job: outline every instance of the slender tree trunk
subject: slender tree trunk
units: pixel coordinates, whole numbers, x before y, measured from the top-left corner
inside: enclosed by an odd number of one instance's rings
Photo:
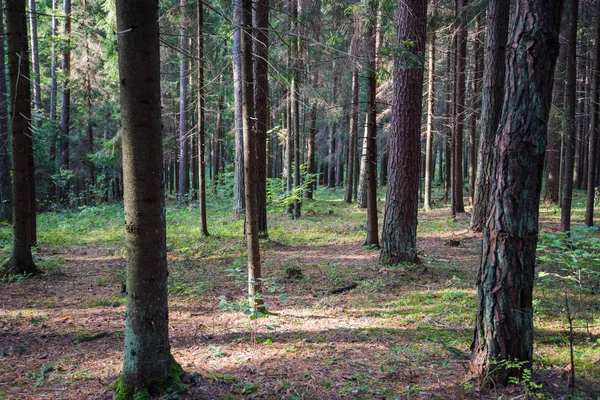
[[[198,153],[199,199],[201,230],[203,237],[209,237],[207,222],[206,197],[206,183],[205,160],[206,149],[205,128],[206,123],[205,112],[204,72],[204,27],[203,4],[200,0],[197,4],[197,10],[198,60],[198,125],[199,129],[198,138]]]
[[[453,78],[452,80],[453,73],[452,72],[455,65],[452,61],[455,57],[452,51],[455,47],[454,43],[456,36],[450,34],[447,53],[447,72],[446,95],[446,99],[445,120],[447,121],[445,131],[444,156],[445,161],[444,176],[444,202],[448,203],[450,199],[450,194],[452,182],[452,126],[453,122],[452,115],[452,109],[453,99],[452,94],[454,91]]]
[[[483,64],[483,58],[481,45],[482,41],[482,31],[480,27],[480,16],[478,16],[475,21],[473,50],[474,54],[474,69],[472,73],[471,96],[470,138],[469,147],[469,204],[474,205],[474,195],[476,183],[477,161],[477,152],[479,141],[477,130],[477,123],[479,119],[481,108],[481,95]]]
[[[4,222],[8,222],[12,221],[12,195],[11,180],[9,139],[8,122],[8,93],[6,83],[6,65],[2,64],[0,68],[0,221]],[[4,2],[0,0],[0,33],[1,37],[0,54],[0,59],[5,60],[5,49],[4,45],[5,41],[4,18]]]
[[[590,100],[591,106],[591,120],[589,136],[589,141],[587,179],[586,208],[585,217],[585,224],[589,226],[594,226],[594,200],[595,192],[597,155],[598,149],[597,143],[599,133],[600,101],[600,16],[596,15],[596,24],[594,56],[594,65],[592,71],[592,78],[591,91],[592,95]]]
[[[223,125],[222,121],[224,108],[224,96],[222,92],[219,95],[218,103],[217,118],[215,138],[213,148],[213,186],[215,189],[219,182],[219,177],[222,161],[223,135]],[[220,91],[223,88],[222,77],[220,79]]]
[[[117,398],[135,398],[136,394],[160,392],[160,386],[174,388],[181,373],[171,372],[180,370],[170,353],[168,322],[167,263],[164,189],[161,178],[162,152],[160,85],[160,63],[158,35],[158,1],[143,4],[124,0],[117,0],[117,29],[121,32],[129,31],[119,37],[119,62],[123,164],[127,262],[127,290],[124,362],[121,382],[117,387]]]
[[[52,19],[51,36],[52,40],[52,44],[50,80],[51,80],[50,87],[50,111],[51,133],[50,154],[50,158],[53,163],[54,168],[55,167],[57,140],[56,124],[57,118],[57,79],[56,75],[57,63],[57,52],[56,45],[58,25],[58,20],[54,15]],[[57,0],[52,0],[52,9],[54,13],[57,11]],[[56,188],[52,189],[56,191]]]
[[[270,121],[268,68],[269,46],[269,0],[253,0],[254,6],[253,14],[254,22],[253,37],[254,55],[253,59],[254,77],[255,81],[254,98],[256,125],[256,137],[255,146],[256,162],[254,167],[257,171],[257,185],[256,190],[258,213],[258,235],[262,238],[268,238],[266,189],[267,163],[267,133],[269,129]]]
[[[233,213],[239,213],[243,212],[245,208],[244,180],[244,151],[242,111],[241,53],[240,42],[241,38],[240,25],[240,14],[236,11],[234,21],[233,44],[233,70],[234,92],[234,115],[235,147],[234,186]],[[234,9],[239,10],[239,0],[234,0]]]
[[[431,202],[432,164],[433,146],[432,139],[433,135],[434,101],[434,92],[435,84],[434,80],[435,62],[435,52],[436,30],[436,26],[430,26],[428,60],[428,79],[427,102],[427,123],[426,134],[424,182],[425,186],[424,191],[424,210],[429,211],[431,207]],[[432,19],[436,19],[436,2],[432,0],[430,7]]]
[[[317,110],[316,103],[313,103],[311,107],[310,118],[310,123],[308,143],[307,156],[307,173],[310,179],[312,180],[316,173],[315,155],[316,149],[316,126]],[[307,189],[306,197],[309,199],[313,199],[313,192],[315,188],[317,181],[310,183]]]
[[[367,184],[367,236],[364,244],[372,247],[379,248],[378,224],[377,209],[377,182],[376,178],[377,172],[377,130],[376,113],[377,109],[376,98],[377,81],[376,80],[376,38],[377,16],[378,0],[369,0],[367,4],[368,10],[366,40],[366,46],[368,53],[367,58],[368,62],[367,69],[367,129],[366,152]]]
[[[358,79],[358,50],[359,42],[360,20],[356,12],[354,15],[354,32],[351,44],[351,55],[352,71],[351,94],[350,127],[348,139],[348,149],[346,187],[345,202],[350,203],[352,202],[356,148],[358,125],[358,94],[359,90]]]
[[[569,231],[571,226],[571,212],[575,155],[576,137],[576,127],[575,123],[576,109],[576,79],[577,31],[579,0],[570,0],[569,26],[567,34],[568,47],[567,62],[566,103],[565,158],[564,176],[562,190],[561,219],[561,224],[560,229],[564,232]]]
[[[180,162],[179,175],[178,202],[185,202],[190,187],[189,168],[189,141],[187,129],[187,87],[188,63],[185,55],[188,51],[187,28],[188,24],[187,9],[187,0],[180,0],[181,23],[180,28],[180,41],[179,45],[182,51],[179,55],[179,156]]]
[[[30,170],[33,166],[30,162],[29,155],[33,146],[30,122],[31,112],[29,61],[27,22],[25,10],[25,0],[7,0],[6,4],[8,59],[11,106],[11,125],[13,166],[13,238],[12,255],[6,272],[10,274],[34,274],[39,272],[33,261],[31,250],[32,243],[31,204],[31,180],[32,174]]]
[[[41,127],[41,120],[39,115],[42,111],[41,102],[40,66],[39,63],[38,40],[37,27],[37,16],[35,0],[28,0],[29,4],[29,17],[30,27],[31,49],[31,60],[33,72],[33,94],[34,92],[33,101],[33,119],[35,128],[38,129]]]
[[[477,281],[478,305],[471,363],[472,372],[492,380],[495,384],[506,384],[510,377],[520,377],[524,369],[530,369],[533,352],[533,310],[532,303],[538,229],[539,206],[546,141],[547,124],[550,108],[554,66],[558,52],[558,37],[563,1],[517,0],[513,29],[507,48],[507,72],[504,102],[495,146],[498,152],[496,173],[493,180],[490,213],[484,229],[482,255]],[[518,367],[504,367],[501,361],[524,362]]]
[[[382,248],[380,259],[393,265],[405,262],[418,262],[416,240],[418,197],[419,193],[420,133],[422,110],[421,106],[424,66],[422,62],[418,63],[414,60],[424,60],[426,20],[427,0],[398,0],[398,15],[396,37],[396,44],[400,50],[394,60],[392,120],[389,141],[389,180],[387,190],[385,212],[383,225]],[[406,43],[411,43],[411,47],[406,47]]]
[[[496,149],[495,144],[497,127],[501,116],[504,95],[505,59],[509,20],[510,0],[490,0],[488,8],[486,46],[486,50],[482,94],[481,128],[476,179],[471,224],[471,229],[475,231],[482,231],[489,212],[489,200],[491,193],[491,187],[495,178],[496,164]]]
[[[331,122],[329,127],[328,148],[328,188],[335,188],[336,166],[335,158],[336,152],[335,127],[336,123],[335,122]],[[333,77],[333,83],[331,93],[331,104],[336,104],[336,94],[337,78]]]
[[[296,18],[296,22],[294,22],[296,32],[298,36],[296,42],[295,57],[296,55],[295,64],[294,80],[292,83],[294,86],[292,90],[292,120],[294,136],[294,188],[298,191],[301,185],[300,167],[301,163],[300,156],[301,152],[300,145],[300,91],[299,89],[300,85],[301,73],[303,69],[303,63],[302,59],[303,55],[303,29],[300,20],[304,18],[303,0],[292,1],[294,11],[293,12]],[[302,193],[298,192],[294,198],[293,218],[298,220],[301,216],[301,199]]]
[[[257,133],[256,120],[254,116],[254,86],[252,56],[252,0],[239,0],[240,8],[239,12],[241,21],[241,55],[242,107],[244,142],[244,167],[246,212],[245,227],[247,243],[248,261],[248,289],[250,297],[250,302],[255,311],[262,312],[266,311],[262,297],[261,265],[260,254],[258,224],[257,184],[258,174],[256,168],[256,148],[254,144],[257,139]]]
[[[369,119],[369,112],[368,108],[365,117],[365,123],[364,132],[362,140],[362,147],[360,152],[361,156],[360,161],[360,169],[358,187],[358,191],[356,200],[359,207],[362,208],[367,208],[367,197],[366,193],[367,185],[367,143],[368,139]]]
[[[585,83],[586,67],[585,57],[587,53],[586,41],[580,35],[578,45],[579,51],[577,52],[583,56],[577,57],[575,74],[576,78],[576,91],[575,89],[576,107],[580,108],[576,111],[575,124],[575,145],[574,162],[573,183],[574,189],[581,190],[583,177],[584,143],[587,143],[586,137],[585,119],[586,87]],[[585,13],[582,12],[582,19],[585,20]]]
[[[60,142],[60,168],[66,170],[70,169],[69,159],[70,157],[70,116],[71,112],[70,91],[70,51],[69,47],[70,43],[71,19],[71,0],[64,0],[63,7],[65,18],[63,26],[63,35],[66,41],[66,46],[63,52],[62,71],[63,76],[62,89],[62,101],[60,131],[61,131]],[[60,197],[64,202],[68,194],[68,182],[66,186],[61,188]]]
[[[454,138],[454,162],[452,208],[452,215],[464,212],[463,187],[463,138],[465,111],[466,77],[466,61],[467,29],[465,23],[460,23],[457,30],[455,83],[456,83],[455,95]],[[467,5],[467,0],[458,0],[457,7],[457,14],[464,12]]]

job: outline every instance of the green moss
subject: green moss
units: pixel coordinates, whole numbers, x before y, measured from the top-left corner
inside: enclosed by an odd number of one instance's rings
[[[180,364],[173,360],[169,368],[169,373],[163,377],[149,380],[144,388],[138,388],[131,386],[127,386],[124,381],[122,376],[110,385],[110,389],[115,392],[115,400],[151,400],[150,392],[160,395],[171,393],[180,393],[187,390],[187,385],[183,384],[181,380],[185,373]]]

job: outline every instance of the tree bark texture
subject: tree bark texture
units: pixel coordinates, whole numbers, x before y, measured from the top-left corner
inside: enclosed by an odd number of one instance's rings
[[[254,101],[256,124],[256,139],[254,143],[257,162],[254,167],[257,171],[257,185],[256,190],[258,213],[258,233],[260,238],[268,238],[266,193],[267,157],[267,133],[269,129],[270,121],[268,67],[269,47],[269,0],[253,0],[254,5],[253,10],[254,27],[253,32],[254,62],[253,67],[255,83],[254,92]]]
[[[596,24],[594,56],[594,65],[592,71],[592,78],[591,91],[592,95],[590,100],[591,104],[591,122],[590,126],[589,139],[587,179],[586,208],[585,217],[585,224],[589,226],[594,226],[594,199],[596,187],[596,174],[597,154],[598,148],[597,144],[599,132],[600,100],[600,16],[596,15]]]
[[[550,108],[554,68],[559,46],[558,37],[563,1],[517,0],[514,23],[508,45],[506,68],[507,72],[504,101],[495,147],[499,151],[492,189],[490,216],[486,221],[483,236],[482,257],[477,279],[477,309],[471,367],[473,372],[501,384],[507,383],[509,377],[520,377],[522,370],[531,367],[533,348],[533,313],[532,302],[538,231],[539,203],[546,146],[547,124]],[[525,362],[519,367],[511,368],[493,363],[502,361]]]
[[[564,160],[565,164],[564,169],[564,176],[562,190],[561,215],[561,222],[560,227],[561,231],[566,232],[570,230],[571,224],[571,212],[574,177],[575,149],[577,136],[576,123],[576,107],[577,103],[576,94],[576,76],[577,70],[576,66],[577,46],[577,26],[578,20],[579,0],[570,0],[569,7],[569,22],[567,34],[568,50],[567,50],[566,89],[565,102],[566,108],[565,112],[566,120],[565,139],[564,137],[565,149]]]
[[[197,4],[197,14],[198,56],[198,128],[198,166],[199,188],[199,200],[201,231],[204,238],[209,236],[207,221],[206,198],[206,174],[205,167],[206,147],[205,128],[206,124],[205,111],[204,71],[204,25],[203,4],[200,0]]]
[[[29,71],[29,60],[27,24],[25,9],[25,0],[7,0],[6,4],[8,59],[10,98],[12,102],[11,120],[13,184],[12,188],[13,196],[13,245],[11,259],[8,265],[8,274],[36,274],[38,270],[33,261],[31,250],[32,242],[31,189],[33,185],[31,181],[33,166],[28,155],[32,152],[31,107]]]
[[[483,64],[483,57],[481,45],[482,39],[482,31],[480,25],[480,16],[478,16],[475,21],[473,51],[474,65],[474,69],[472,73],[471,86],[471,107],[469,153],[469,204],[473,206],[474,200],[474,196],[477,167],[477,150],[479,141],[478,132],[478,122],[481,109],[481,95]]]
[[[454,144],[453,151],[454,161],[453,165],[452,206],[452,214],[460,213],[464,212],[463,175],[463,137],[465,113],[466,75],[467,28],[465,22],[459,22],[456,37],[455,99],[454,132]],[[464,13],[467,4],[467,0],[458,0],[457,7],[457,15]]]
[[[8,92],[6,82],[6,66],[3,64],[0,68],[0,221],[7,222],[12,222],[12,194],[10,168],[10,144],[8,126]],[[1,43],[5,44],[4,15],[4,1],[0,0],[0,31]],[[0,47],[0,59],[5,60],[5,48],[3,44]]]
[[[405,262],[418,262],[416,242],[417,214],[420,179],[419,175],[420,149],[421,105],[424,68],[423,62],[424,56],[427,0],[398,0],[396,43],[400,50],[394,60],[392,119],[388,145],[389,153],[388,180],[385,211],[382,234],[382,248],[380,259],[393,265]],[[415,44],[407,48],[406,43]]]
[[[496,164],[496,154],[495,141],[498,124],[501,116],[504,93],[505,59],[507,44],[510,4],[510,0],[490,0],[488,7],[487,25],[486,48],[482,93],[481,124],[480,138],[471,223],[471,229],[475,231],[482,231],[484,225],[488,215],[491,187],[495,178]]]
[[[235,148],[234,185],[233,212],[238,213],[244,212],[245,207],[244,180],[244,160],[242,108],[241,45],[241,40],[240,23],[241,17],[240,12],[239,0],[234,0],[234,11],[233,52],[233,71],[234,93],[234,114]]]

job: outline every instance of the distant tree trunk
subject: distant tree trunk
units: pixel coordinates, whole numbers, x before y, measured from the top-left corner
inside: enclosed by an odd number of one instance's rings
[[[181,15],[180,36],[180,41],[179,45],[182,51],[179,55],[179,156],[180,162],[179,175],[178,202],[185,202],[189,189],[190,184],[189,171],[189,139],[187,133],[187,76],[188,72],[187,67],[188,63],[185,55],[188,51],[187,47],[187,27],[188,23],[187,12],[187,0],[180,0]]]
[[[198,125],[199,129],[198,140],[199,201],[201,229],[202,234],[205,238],[209,236],[207,222],[206,199],[206,185],[205,158],[206,150],[205,127],[206,123],[205,112],[204,72],[204,29],[203,4],[200,0],[197,4],[197,11],[198,59]]]
[[[222,92],[219,95],[218,102],[217,119],[215,137],[213,148],[213,185],[216,189],[216,186],[219,182],[219,178],[222,161],[223,135],[223,123],[222,123],[224,107],[224,96]],[[222,76],[220,79],[220,90],[223,90]]]
[[[310,123],[308,143],[307,156],[307,172],[309,179],[313,179],[316,173],[315,155],[316,149],[316,126],[317,110],[316,103],[313,103],[311,107],[310,118]],[[313,192],[315,188],[317,181],[310,183],[307,189],[306,197],[309,199],[313,199]]]
[[[377,84],[376,77],[376,33],[378,0],[368,0],[368,10],[366,39],[367,57],[367,136],[366,145],[367,191],[366,195],[367,199],[367,236],[364,244],[372,247],[379,248],[377,205],[377,146],[376,93]]]
[[[471,370],[482,377],[493,380],[494,384],[507,384],[509,377],[520,377],[524,369],[531,368],[533,349],[533,310],[532,303],[538,232],[539,205],[546,140],[547,124],[550,108],[554,66],[558,52],[558,37],[563,1],[517,0],[512,36],[507,45],[507,74],[504,101],[495,147],[498,152],[496,173],[493,180],[490,213],[484,229],[482,256],[477,281],[478,305],[471,363]],[[518,367],[502,367],[501,361],[524,362]]]
[[[357,205],[361,208],[366,208],[367,204],[367,198],[366,193],[367,181],[367,143],[368,139],[369,119],[369,110],[367,110],[365,117],[365,123],[364,132],[362,140],[362,146],[360,152],[361,155],[360,160],[360,168],[359,177],[357,199],[356,197]]]
[[[241,56],[242,106],[244,141],[244,165],[246,210],[245,227],[247,243],[248,263],[248,290],[250,302],[255,311],[264,312],[265,308],[262,296],[261,267],[258,226],[257,182],[258,176],[256,165],[257,154],[255,154],[256,148],[257,133],[256,120],[254,116],[254,86],[252,56],[252,0],[239,0],[241,22]]]
[[[479,119],[479,115],[481,110],[481,93],[483,66],[483,59],[481,43],[482,41],[482,31],[480,25],[480,15],[475,19],[474,38],[473,50],[474,54],[474,69],[472,74],[471,93],[471,106],[470,129],[469,156],[469,204],[474,205],[474,196],[477,165],[477,151],[479,140],[477,132],[477,123]]]
[[[456,43],[455,95],[454,138],[454,157],[452,209],[452,215],[464,212],[463,187],[463,170],[462,166],[463,156],[463,136],[465,112],[466,70],[466,59],[467,29],[465,23],[461,22],[457,30]],[[457,5],[457,15],[463,12],[467,5],[467,0],[458,0]]]
[[[584,143],[587,143],[585,122],[585,105],[587,101],[587,97],[585,80],[586,74],[586,60],[587,56],[582,57],[577,57],[575,77],[576,75],[576,107],[580,110],[576,110],[575,129],[575,144],[574,161],[573,184],[574,188],[578,190],[582,190],[583,175]],[[578,45],[579,49],[579,54],[586,55],[587,51],[586,40],[580,36]],[[582,19],[585,19],[585,12],[582,12]]]
[[[351,55],[352,72],[351,95],[350,126],[348,140],[348,149],[346,187],[345,202],[352,203],[354,175],[354,170],[358,125],[358,95],[359,91],[358,76],[358,52],[359,42],[360,20],[356,12],[354,15],[354,33],[351,42],[351,47],[350,51]]]
[[[331,188],[335,187],[336,167],[335,157],[336,153],[335,128],[336,122],[331,122],[329,127],[328,148],[328,187]],[[331,93],[331,101],[334,105],[336,101],[336,90],[337,78],[333,77],[333,83]]]
[[[29,155],[33,146],[30,126],[31,114],[29,59],[27,28],[27,22],[25,10],[25,0],[8,0],[6,4],[7,36],[11,107],[11,123],[13,166],[13,239],[12,254],[6,273],[11,274],[35,274],[39,271],[33,261],[31,250],[32,246],[30,192],[32,186],[30,181],[32,174],[30,170],[32,166],[29,159]]]
[[[53,167],[55,167],[57,139],[56,135],[57,107],[57,80],[56,76],[57,62],[57,56],[56,41],[58,26],[58,19],[53,14],[51,32],[52,42],[51,64],[50,79],[51,80],[50,87],[50,111],[49,115],[51,129],[50,158],[53,163]],[[52,8],[53,12],[57,12],[57,0],[52,0]],[[57,190],[54,186],[52,190]]]
[[[92,93],[92,86],[91,82],[92,78],[92,73],[91,58],[89,46],[89,30],[85,29],[85,45],[86,67],[85,76],[86,110],[87,116],[86,114],[87,148],[87,154],[89,155],[93,154],[94,150],[93,120]],[[88,165],[90,177],[89,182],[90,187],[85,189],[91,189],[95,183],[95,166],[93,160],[88,158],[86,161]],[[84,10],[87,6],[87,0],[83,0],[83,4]],[[90,196],[90,191],[87,191],[88,196],[86,198]],[[32,4],[36,0],[29,0]]]
[[[160,392],[159,384],[169,387],[180,377],[172,373],[174,360],[170,353],[168,321],[167,260],[164,188],[161,180],[162,152],[160,85],[160,67],[158,21],[158,2],[145,3],[117,0],[117,30],[128,33],[119,36],[119,64],[123,167],[127,261],[125,342],[123,372],[116,398],[134,398],[143,392]]]
[[[447,121],[445,130],[444,151],[444,159],[445,163],[444,174],[444,202],[448,203],[450,199],[450,193],[452,182],[452,127],[453,122],[452,117],[452,108],[453,100],[452,95],[454,88],[452,76],[455,65],[452,61],[455,58],[452,51],[456,47],[454,43],[457,35],[449,35],[449,40],[447,54],[447,69],[446,98],[445,120]]]
[[[71,19],[71,0],[64,0],[63,7],[65,18],[63,28],[63,35],[66,41],[65,50],[63,51],[62,72],[63,76],[62,89],[62,99],[60,135],[60,160],[59,164],[61,169],[70,170],[69,158],[70,158],[70,114],[71,109],[70,94],[70,51],[69,47],[70,43]],[[68,182],[65,187],[60,188],[60,197],[62,201],[66,201],[68,194]]]
[[[564,176],[562,190],[561,215],[561,222],[560,227],[561,231],[566,232],[570,230],[571,226],[571,213],[574,171],[576,136],[576,123],[575,123],[577,99],[576,98],[576,79],[577,33],[579,0],[571,0],[569,4],[570,9],[569,18],[569,25],[567,36],[568,45],[567,62],[566,94],[565,98],[566,104],[565,155],[565,159]]]
[[[12,221],[12,196],[10,170],[10,158],[8,122],[8,110],[7,106],[8,94],[6,83],[6,64],[0,65],[0,221],[7,222]],[[0,59],[5,60],[4,33],[4,8],[3,1],[0,0],[0,33],[2,37],[0,48]]]
[[[434,99],[434,88],[435,52],[436,30],[437,26],[430,26],[428,60],[428,79],[427,102],[427,117],[426,140],[425,153],[424,202],[424,210],[429,211],[431,207],[432,160],[433,150],[432,135],[433,137]],[[436,15],[436,2],[432,0],[430,11],[432,17],[435,21]]]
[[[387,148],[383,148],[381,152],[380,161],[380,179],[379,179],[381,188],[382,187],[386,187],[388,180],[388,170],[389,156],[389,152]]]
[[[396,44],[403,51],[398,51],[394,59],[392,119],[389,140],[389,179],[386,198],[385,215],[383,224],[382,249],[380,259],[393,265],[405,262],[418,262],[416,242],[417,216],[419,183],[421,109],[424,67],[422,62],[415,62],[424,58],[427,0],[398,0]],[[412,43],[409,47],[405,43]]]
[[[234,20],[233,45],[233,70],[234,92],[234,119],[235,143],[234,188],[233,213],[240,213],[244,211],[245,207],[244,180],[244,160],[242,108],[241,53],[240,42],[241,38],[240,25],[240,17],[239,12],[240,7],[238,2],[242,0],[234,0],[234,9],[236,10]]]
[[[288,100],[286,106],[287,110],[286,123],[287,127],[286,146],[286,192],[287,196],[291,196],[293,187],[293,170],[294,148],[294,132],[292,112],[293,104],[293,93],[295,90],[295,81],[293,76],[288,96]],[[293,214],[293,209],[294,207],[293,202],[289,202],[286,211],[287,214]]]
[[[300,145],[300,91],[299,89],[300,85],[301,73],[303,69],[303,38],[303,28],[299,19],[304,19],[303,0],[292,1],[293,14],[296,18],[295,29],[293,29],[297,34],[295,54],[295,68],[292,93],[292,120],[294,136],[294,188],[299,191],[294,198],[293,218],[298,220],[301,216],[301,198],[302,194],[299,190],[301,185],[301,178],[300,167],[301,163],[300,156],[301,152]]]
[[[37,16],[35,0],[29,0],[30,33],[31,41],[31,60],[33,72],[33,86],[34,100],[33,105],[34,109],[33,115],[34,125],[37,130],[41,127],[41,120],[39,115],[41,112],[41,95],[40,74],[37,27]]]
[[[495,178],[496,164],[496,149],[495,144],[497,127],[502,113],[502,107],[504,95],[505,58],[509,19],[510,0],[490,0],[488,7],[485,65],[484,70],[482,94],[481,128],[476,179],[475,185],[472,216],[471,221],[471,229],[475,231],[482,231],[489,211],[489,201],[491,187]]]
[[[254,95],[254,101],[256,124],[256,137],[255,146],[256,162],[254,166],[257,171],[257,185],[256,189],[258,231],[259,238],[268,238],[266,193],[267,161],[267,133],[269,129],[270,121],[268,68],[269,46],[269,0],[253,0],[254,5],[253,10],[254,25],[253,34],[254,59],[253,69],[255,82]]]
[[[599,132],[600,100],[600,16],[596,15],[596,24],[594,56],[594,65],[592,71],[592,84],[591,91],[592,95],[590,100],[591,106],[591,120],[589,136],[588,164],[587,175],[587,188],[586,201],[585,224],[589,226],[594,226],[594,200],[595,192],[597,155],[598,149],[597,143]]]

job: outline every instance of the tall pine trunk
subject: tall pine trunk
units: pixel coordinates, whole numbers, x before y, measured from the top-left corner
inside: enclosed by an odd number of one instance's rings
[[[201,231],[203,236],[209,236],[207,222],[206,199],[206,183],[205,160],[206,148],[205,127],[206,123],[205,112],[204,72],[204,27],[203,4],[200,0],[197,4],[197,25],[198,47],[197,51],[198,57],[198,125],[198,166],[199,188],[199,200]]]
[[[236,10],[234,20],[233,43],[233,72],[234,94],[234,126],[235,148],[234,179],[233,213],[240,213],[244,211],[245,207],[244,180],[244,149],[243,132],[242,109],[241,46],[240,42],[241,40],[240,22],[241,16],[239,12],[240,7],[238,2],[242,0],[234,0],[234,9]]]
[[[597,154],[598,148],[597,144],[599,132],[600,100],[600,16],[596,15],[596,24],[594,56],[594,65],[592,71],[592,82],[591,89],[592,95],[590,100],[591,104],[591,122],[590,126],[589,139],[587,179],[586,208],[585,219],[586,225],[590,226],[594,225],[594,199],[596,187],[596,174]]]
[[[429,211],[432,205],[431,194],[432,175],[433,139],[434,97],[435,48],[436,34],[436,26],[432,25],[430,26],[428,59],[428,78],[427,101],[427,119],[426,132],[424,184],[424,203],[423,207],[425,211]],[[434,22],[436,18],[436,2],[433,0],[431,3],[431,15]]]
[[[466,59],[467,37],[467,30],[465,22],[459,22],[456,37],[456,62],[455,75],[454,130],[453,164],[452,205],[452,215],[464,212],[463,185],[463,138],[465,111],[466,77]],[[464,13],[467,5],[467,0],[458,0],[457,7],[457,15],[461,21],[463,16],[459,14]]]
[[[6,65],[3,64],[0,68],[0,221],[9,222],[12,220],[12,197],[10,169],[10,158],[8,122],[8,93],[6,83]],[[0,59],[5,60],[4,33],[4,5],[2,0],[0,0],[0,34],[2,38],[0,48]]]

